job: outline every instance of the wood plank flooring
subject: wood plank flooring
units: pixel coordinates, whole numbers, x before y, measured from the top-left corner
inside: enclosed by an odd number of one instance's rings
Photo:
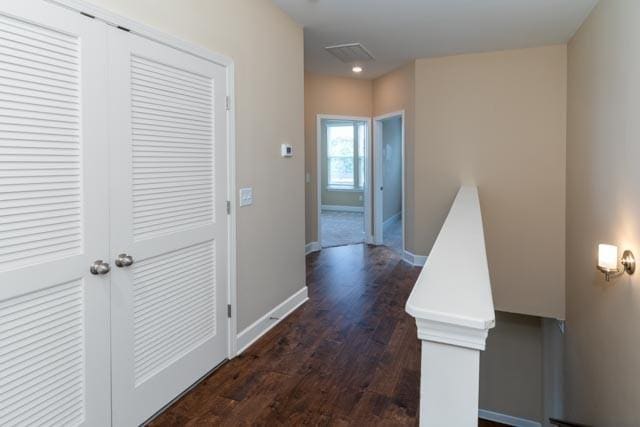
[[[307,280],[310,300],[289,316],[241,355],[222,366],[152,422],[151,426],[234,426],[325,425],[338,426],[417,425],[420,348],[413,319],[404,312],[404,305],[420,270],[402,262],[397,254],[386,247],[361,244],[324,249],[307,257]],[[481,422],[482,427],[499,424]]]

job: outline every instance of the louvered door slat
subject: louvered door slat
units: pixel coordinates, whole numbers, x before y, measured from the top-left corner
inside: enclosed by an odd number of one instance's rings
[[[132,95],[133,169],[134,231],[136,238],[143,239],[159,233],[170,233],[180,229],[213,221],[214,208],[213,187],[213,123],[212,89],[209,82],[199,76],[142,58],[134,56],[131,61],[132,79]],[[145,110],[145,99],[150,96],[172,105],[183,103],[197,110],[210,119],[206,124],[191,123],[181,117],[174,120],[170,111],[165,112],[165,120],[148,120],[148,116],[154,112]],[[148,181],[142,181],[144,175],[140,174],[141,167],[158,166],[163,169],[165,165],[170,168],[184,166],[189,170],[190,166],[204,166],[200,176],[182,180],[156,181],[154,176],[147,176]],[[198,193],[202,201],[191,209],[178,208],[173,210],[141,208],[140,198],[152,196],[164,207],[183,189]],[[181,141],[200,141],[202,145],[183,150]],[[162,148],[149,147],[153,142],[164,144]]]
[[[110,38],[111,66],[115,74],[128,77],[117,80],[112,96],[114,105],[124,101],[128,108],[114,109],[113,143],[121,161],[112,164],[111,187],[123,189],[115,195],[112,213],[112,241],[118,251],[130,253],[136,260],[131,267],[114,271],[113,287],[122,297],[122,303],[111,308],[115,335],[127,339],[117,341],[113,351],[120,363],[114,364],[114,423],[137,424],[168,402],[225,357],[227,338],[226,310],[226,216],[217,214],[224,205],[226,186],[226,121],[225,114],[226,70],[218,64],[120,31],[111,31]]]
[[[108,176],[107,166],[100,161],[106,157],[106,82],[104,48],[106,29],[103,24],[42,0],[22,0],[0,3],[0,426],[75,426],[80,425],[103,426],[110,424],[108,303],[108,281],[89,274],[88,268],[92,261],[108,255],[107,207],[103,200]]]
[[[63,178],[51,179],[46,173],[39,176],[27,176],[20,179],[0,175],[0,195],[17,194],[23,195],[34,191],[46,197],[46,192],[80,187],[80,167],[79,158],[81,151],[79,136],[80,130],[78,114],[66,124],[55,125],[40,114],[29,115],[22,113],[22,117],[8,116],[9,111],[0,110],[8,115],[0,119],[0,166],[9,165],[19,170],[32,167],[36,164],[50,163],[60,167],[63,163],[74,164],[69,175]],[[44,69],[52,68],[62,56],[70,67],[65,74],[66,82],[57,82],[54,87],[43,78],[20,74],[20,80],[2,79],[0,85],[0,106],[10,102],[21,104],[20,100],[28,100],[37,104],[56,105],[66,108],[79,104],[79,89],[80,83],[78,71],[79,43],[75,37],[65,37],[59,33],[46,31],[40,27],[29,27],[26,23],[2,17],[0,21],[0,40],[2,44],[0,55],[7,64],[19,67],[11,60],[17,56],[27,56],[49,64]],[[78,192],[76,198],[57,205],[55,212],[64,213],[64,221],[77,225],[75,229],[67,231],[65,236],[23,240],[7,239],[0,242],[0,269],[15,267],[18,260],[22,264],[42,262],[44,256],[54,259],[60,256],[59,249],[65,254],[80,253],[82,242],[79,205],[80,197]],[[48,217],[48,211],[35,213],[30,209],[0,207],[0,224],[14,224],[12,230],[16,231],[19,223],[32,228],[34,219]],[[64,148],[50,144],[46,148],[39,144],[39,138],[64,141]],[[37,258],[30,258],[27,253],[39,254]],[[49,232],[45,229],[39,231],[43,237]],[[33,236],[40,230],[31,230]],[[21,251],[24,256],[16,257]]]

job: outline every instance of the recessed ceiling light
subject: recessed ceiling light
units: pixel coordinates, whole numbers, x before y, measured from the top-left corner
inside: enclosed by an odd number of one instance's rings
[[[361,73],[363,70],[364,69],[360,66],[354,66],[352,69],[353,72],[356,73]]]

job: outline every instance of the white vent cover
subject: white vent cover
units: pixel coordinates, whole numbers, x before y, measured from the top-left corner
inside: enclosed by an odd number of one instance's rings
[[[362,62],[371,61],[375,59],[371,53],[360,43],[348,43],[346,44],[342,44],[324,47],[326,50],[343,62],[346,63]]]

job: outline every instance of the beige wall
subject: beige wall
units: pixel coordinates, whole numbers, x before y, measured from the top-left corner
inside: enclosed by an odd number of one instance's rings
[[[236,103],[237,187],[253,186],[254,190],[254,205],[237,210],[238,250],[238,331],[242,330],[305,285],[304,230],[303,59],[303,30],[271,2],[259,0],[219,0],[210,2],[199,0],[90,0],[99,6],[232,58],[236,67]],[[292,159],[281,159],[280,143],[292,143],[295,155]]]
[[[480,367],[479,407],[482,409],[539,422],[543,421],[543,369],[542,350],[543,335],[540,318],[536,317],[500,312],[496,312],[496,326],[490,332],[486,342],[486,350],[480,353]]]
[[[372,82],[368,80],[329,76],[304,72],[304,113],[305,157],[306,171],[309,175],[311,181],[306,183],[306,243],[318,241],[317,230],[317,140],[316,119],[318,114],[338,115],[364,117],[371,117],[372,109]]]
[[[405,209],[404,215],[405,229],[405,247],[409,252],[416,253],[414,241],[414,173],[415,155],[414,141],[415,74],[415,63],[411,62],[373,81],[373,115],[377,116],[403,110],[405,114]]]
[[[597,426],[638,426],[640,416],[640,274],[619,277],[607,283],[595,268],[598,243],[611,243],[640,255],[640,193],[638,189],[640,148],[640,4],[637,0],[601,0],[588,19],[569,43],[568,54],[567,221],[567,281],[566,396],[567,418]]]
[[[428,255],[460,184],[473,183],[479,187],[495,306],[497,310],[564,319],[565,161],[566,107],[566,46],[537,48],[416,60],[415,70],[415,168],[414,183],[415,251]]]

